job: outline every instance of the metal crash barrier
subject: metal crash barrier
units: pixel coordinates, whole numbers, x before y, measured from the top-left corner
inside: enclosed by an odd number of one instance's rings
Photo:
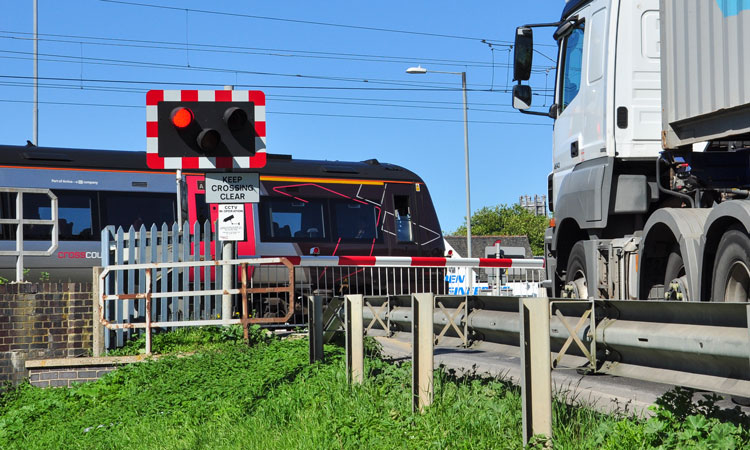
[[[532,298],[435,296],[428,292],[429,306],[415,294],[408,296],[375,296],[348,295],[345,299],[353,305],[347,315],[362,314],[356,323],[347,326],[347,341],[359,339],[370,330],[379,329],[387,333],[405,332],[411,333],[415,375],[413,386],[416,409],[423,410],[430,402],[432,391],[422,391],[429,382],[422,372],[432,359],[431,347],[448,326],[448,333],[461,339],[460,329],[466,329],[471,341],[482,341],[521,347],[525,440],[536,434],[551,435],[551,370],[558,368],[573,368],[585,373],[601,373],[648,381],[677,385],[742,397],[750,396],[750,303],[722,303],[585,300],[559,300],[542,297]],[[349,367],[360,367],[361,352],[351,353],[348,346]],[[465,303],[469,305],[469,314],[463,315]],[[361,371],[357,371],[356,381],[361,382]],[[377,310],[379,319],[372,323]],[[430,312],[425,320],[422,312]]]

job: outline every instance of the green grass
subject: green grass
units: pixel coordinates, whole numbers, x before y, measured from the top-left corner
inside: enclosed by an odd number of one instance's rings
[[[341,448],[406,448],[521,449],[521,402],[518,388],[499,381],[470,376],[459,377],[437,370],[435,380],[435,402],[425,415],[411,413],[411,365],[395,364],[371,357],[366,361],[366,384],[352,387],[346,383],[342,348],[326,346],[326,362],[309,365],[307,339],[261,341],[251,348],[222,331],[195,331],[159,338],[167,347],[197,353],[184,357],[166,356],[156,360],[122,367],[97,382],[71,388],[39,389],[26,384],[7,392],[0,400],[0,448],[291,448],[314,449]],[[750,445],[750,436],[737,417],[720,420],[710,404],[685,406],[686,393],[679,391],[649,421],[603,416],[587,409],[555,403],[555,449],[603,448],[622,449],[658,447],[671,448],[739,448]]]

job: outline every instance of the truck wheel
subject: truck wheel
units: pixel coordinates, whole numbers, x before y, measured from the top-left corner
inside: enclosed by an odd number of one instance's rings
[[[685,271],[684,264],[679,248],[672,249],[667,259],[664,282],[664,299],[668,300],[689,301],[689,296],[687,285],[687,279]]]
[[[750,239],[745,232],[737,229],[731,229],[723,235],[717,250],[712,280],[712,293],[711,300],[715,302],[747,302],[750,297]]]
[[[562,295],[565,298],[573,298],[588,299],[588,290],[586,276],[586,266],[584,246],[582,241],[578,241],[573,247],[569,256]]]

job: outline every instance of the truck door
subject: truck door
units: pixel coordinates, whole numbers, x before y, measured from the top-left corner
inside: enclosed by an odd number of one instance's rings
[[[554,125],[553,135],[554,147],[553,152],[554,172],[554,193],[559,192],[559,187],[562,180],[572,169],[575,165],[583,160],[582,135],[584,127],[585,113],[584,108],[586,92],[582,87],[584,64],[584,42],[586,34],[586,23],[584,14],[589,8],[585,7],[578,14],[580,22],[569,30],[567,34],[559,38],[559,56],[556,86],[555,103],[557,107],[557,115]],[[557,204],[557,199],[553,199],[553,203]]]
[[[617,40],[615,79],[615,105],[616,124],[614,130],[618,156],[625,158],[642,157],[654,158],[661,150],[661,91],[659,0],[646,0],[637,2],[626,2],[621,6],[618,28],[624,34],[633,38]],[[684,70],[698,70],[695,68],[684,68]]]

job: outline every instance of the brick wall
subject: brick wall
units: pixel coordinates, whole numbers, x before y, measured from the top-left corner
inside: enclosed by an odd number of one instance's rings
[[[91,381],[95,381],[116,368],[116,365],[98,365],[98,366],[51,368],[30,368],[29,373],[30,383],[35,386],[40,387],[70,387],[75,383],[82,383]]]
[[[24,364],[27,359],[61,358],[88,355],[92,347],[93,325],[93,299],[91,283],[40,283],[38,284],[10,284],[0,285],[0,383],[10,381],[15,384],[27,377],[28,373]]]

